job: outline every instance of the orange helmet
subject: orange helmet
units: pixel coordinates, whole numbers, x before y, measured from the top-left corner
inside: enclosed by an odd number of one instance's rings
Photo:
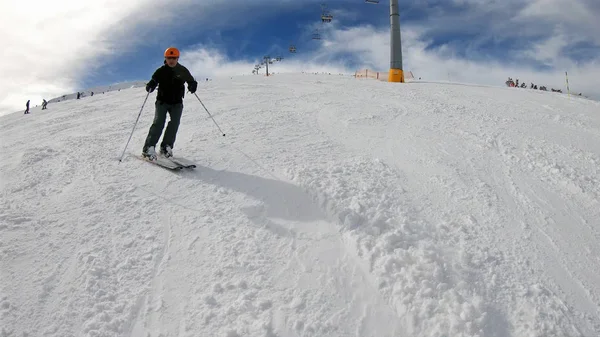
[[[166,49],[164,53],[164,57],[179,57],[180,55],[180,53],[178,49],[174,47],[170,47]]]

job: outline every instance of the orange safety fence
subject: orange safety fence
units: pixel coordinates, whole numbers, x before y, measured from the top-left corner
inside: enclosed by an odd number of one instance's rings
[[[369,69],[360,69],[355,72],[354,77],[357,78],[368,78],[375,79],[383,81],[388,81],[388,79],[389,71],[383,72],[376,71]],[[414,77],[412,73],[412,71],[409,71],[404,73],[404,77],[405,81],[409,81],[414,79]]]

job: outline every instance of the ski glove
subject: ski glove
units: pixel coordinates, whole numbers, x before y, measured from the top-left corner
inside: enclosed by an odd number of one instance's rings
[[[197,84],[199,84],[195,81],[188,83],[188,90],[191,91],[189,92],[193,94],[195,93],[197,89]]]
[[[146,91],[149,93],[153,92],[155,90],[156,86],[156,82],[153,80],[149,81],[146,86]]]

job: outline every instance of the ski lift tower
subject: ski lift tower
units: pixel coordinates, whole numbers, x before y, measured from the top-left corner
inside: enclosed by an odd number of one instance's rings
[[[261,65],[265,65],[266,67],[266,76],[270,76],[269,69],[269,64],[273,64],[275,62],[279,62],[284,58],[280,56],[278,56],[275,58],[271,58],[271,56],[264,56]]]
[[[401,35],[400,31],[399,14],[399,9],[398,0],[390,0],[390,69],[388,77],[388,82],[400,82],[404,83],[404,77],[402,61]],[[365,3],[378,4],[380,0],[365,0]]]
[[[391,28],[390,65],[390,69],[388,77],[388,82],[400,82],[404,83],[404,78],[402,60],[401,38],[399,18],[399,9],[398,0],[390,0],[390,22]]]

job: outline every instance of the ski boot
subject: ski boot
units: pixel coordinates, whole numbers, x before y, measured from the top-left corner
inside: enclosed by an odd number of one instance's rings
[[[142,152],[142,156],[152,161],[153,161],[157,159],[157,155],[155,151],[155,147],[154,146],[150,146],[152,147],[148,147],[145,151]]]
[[[164,147],[161,147],[160,154],[167,158],[173,157],[173,155],[172,148],[168,145]]]

